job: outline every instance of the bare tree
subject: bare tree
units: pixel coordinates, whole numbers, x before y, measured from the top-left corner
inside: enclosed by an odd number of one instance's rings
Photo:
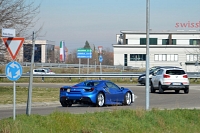
[[[105,48],[102,52],[103,61],[102,64],[105,65],[113,65],[114,64],[113,61],[114,56],[112,50],[111,52],[110,48]]]
[[[27,1],[25,0],[0,0],[0,24],[2,28],[12,28],[16,29],[17,36],[24,35],[26,31],[33,27],[36,21],[35,19],[39,12],[39,9],[40,5],[36,6],[35,7],[34,2],[27,3]]]
[[[16,29],[16,36],[22,36],[26,38],[27,38],[31,37],[26,34],[28,30],[29,30],[34,26],[37,21],[36,17],[39,13],[39,9],[40,5],[35,6],[35,5],[34,1],[28,3],[27,0],[0,0],[0,23],[1,29],[4,28],[9,28]],[[0,43],[0,54],[4,54],[6,50],[1,40]]]

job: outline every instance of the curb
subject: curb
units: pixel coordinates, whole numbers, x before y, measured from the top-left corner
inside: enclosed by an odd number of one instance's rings
[[[56,101],[54,102],[36,102],[31,104],[31,107],[38,107],[45,106],[43,107],[50,106],[60,105],[60,102]],[[13,104],[0,104],[0,110],[4,109],[8,109],[13,108]],[[27,107],[27,103],[24,103],[20,104],[16,104],[15,107],[19,109],[20,108],[22,108]]]

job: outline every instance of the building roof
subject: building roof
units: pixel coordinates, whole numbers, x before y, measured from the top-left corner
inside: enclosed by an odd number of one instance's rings
[[[178,30],[176,31],[150,31],[149,34],[171,34],[169,33],[174,34],[200,34],[200,31],[192,30],[185,31],[183,30]],[[121,30],[120,32],[124,34],[146,34],[146,31],[139,31],[125,30]]]

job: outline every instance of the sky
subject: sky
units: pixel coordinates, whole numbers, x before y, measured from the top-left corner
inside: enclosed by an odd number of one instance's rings
[[[103,46],[103,49],[110,49],[112,52],[112,44],[116,44],[116,35],[121,33],[119,32],[123,30],[142,31],[146,32],[146,0],[58,0],[35,0],[35,5],[41,4],[40,8],[40,12],[37,17],[39,20],[36,24],[33,30],[37,30],[37,28],[43,25],[43,28],[41,34],[37,39],[42,39],[47,40],[54,41],[57,46],[61,40],[65,41],[66,46],[70,52],[84,46],[86,41],[88,41],[90,45],[94,45],[97,49],[98,46]],[[150,0],[150,27],[151,31],[160,31],[195,30],[200,31],[200,0]]]

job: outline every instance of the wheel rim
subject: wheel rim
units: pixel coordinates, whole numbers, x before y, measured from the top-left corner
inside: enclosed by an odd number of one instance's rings
[[[132,94],[128,93],[126,95],[126,101],[127,105],[131,104],[131,95]]]
[[[98,97],[98,104],[99,106],[103,106],[104,104],[104,98],[103,94],[99,94]]]

